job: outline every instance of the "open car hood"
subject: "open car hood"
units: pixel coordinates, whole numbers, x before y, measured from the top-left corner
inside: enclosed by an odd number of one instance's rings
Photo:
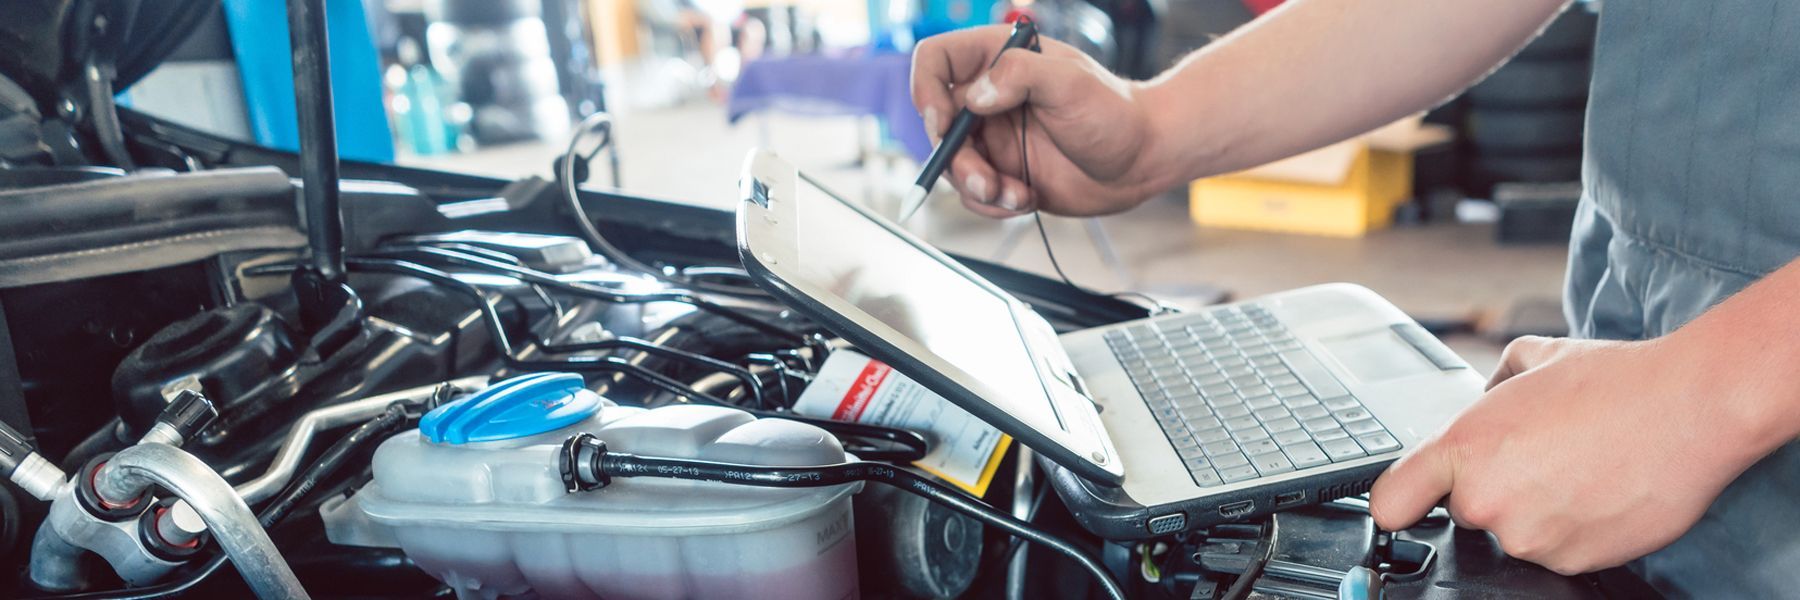
[[[72,94],[82,98],[84,67],[91,65],[112,72],[111,87],[116,91],[128,88],[168,58],[219,2],[213,0],[7,0],[4,19],[0,19],[0,73],[31,98],[39,110],[52,115],[62,100]],[[0,101],[0,112],[9,108]]]

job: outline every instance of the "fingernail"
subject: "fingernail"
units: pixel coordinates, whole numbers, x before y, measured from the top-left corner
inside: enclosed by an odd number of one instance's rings
[[[987,193],[988,189],[988,183],[985,178],[978,174],[972,174],[965,179],[965,188],[978,202],[991,205],[992,201]]]
[[[1023,208],[1023,204],[1021,200],[1014,191],[1010,189],[1005,189],[1001,194],[998,203],[1000,207],[1010,211],[1018,212]]]
[[[925,129],[932,146],[936,146],[941,142],[940,135],[941,130],[939,126],[938,115],[936,107],[927,107],[922,114]]]
[[[986,107],[997,101],[998,92],[988,75],[984,74],[973,83],[967,97],[970,104],[977,107]]]

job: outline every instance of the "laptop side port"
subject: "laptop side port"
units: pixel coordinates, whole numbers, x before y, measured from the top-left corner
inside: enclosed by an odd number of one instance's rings
[[[1278,509],[1298,505],[1304,501],[1305,497],[1305,490],[1277,494],[1274,499],[1274,507]]]
[[[1253,512],[1254,508],[1254,501],[1250,500],[1246,500],[1220,505],[1219,512],[1222,517],[1229,518],[1238,518]]]
[[[1150,535],[1161,535],[1179,532],[1185,529],[1186,523],[1185,513],[1177,512],[1151,518],[1145,523]]]

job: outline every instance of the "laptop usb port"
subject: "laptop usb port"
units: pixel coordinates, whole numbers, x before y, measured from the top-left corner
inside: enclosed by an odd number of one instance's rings
[[[1275,508],[1284,508],[1300,504],[1305,498],[1305,491],[1295,491],[1293,492],[1283,493],[1275,495],[1274,504]]]
[[[1254,502],[1251,500],[1244,500],[1219,506],[1219,512],[1222,517],[1229,518],[1237,518],[1251,513],[1254,509]]]

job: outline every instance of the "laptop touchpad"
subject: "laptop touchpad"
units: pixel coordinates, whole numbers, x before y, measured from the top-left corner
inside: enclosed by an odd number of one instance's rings
[[[1385,327],[1378,329],[1320,340],[1327,351],[1362,382],[1374,383],[1411,376],[1439,372],[1438,368],[1430,361],[1391,329]]]

